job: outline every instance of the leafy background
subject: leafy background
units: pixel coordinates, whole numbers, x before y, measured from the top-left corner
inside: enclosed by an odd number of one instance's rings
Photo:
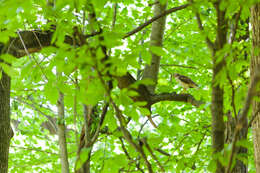
[[[201,107],[197,108],[185,103],[168,101],[157,103],[152,109],[154,120],[159,126],[156,130],[148,123],[140,108],[129,98],[127,91],[116,88],[112,91],[112,95],[118,105],[123,109],[123,113],[132,118],[129,128],[132,135],[137,138],[147,137],[151,147],[161,149],[170,155],[164,155],[157,151],[154,153],[169,172],[206,172],[214,170],[214,164],[209,158],[211,152],[211,129],[210,102],[212,66],[210,53],[206,46],[204,36],[199,30],[191,8],[168,15],[163,44],[163,49],[149,46],[150,25],[129,38],[122,40],[121,36],[151,18],[152,14],[152,7],[149,0],[133,0],[115,1],[99,0],[93,2],[98,19],[104,31],[105,45],[111,49],[111,59],[112,65],[109,70],[117,74],[123,74],[129,71],[135,76],[151,59],[150,51],[162,56],[156,93],[173,92],[181,93],[183,90],[171,75],[175,72],[189,76],[199,85],[199,89],[189,89],[188,93],[192,94],[196,99],[206,101]],[[0,33],[0,42],[7,42],[10,36],[15,36],[16,30],[43,30],[50,29],[53,20],[56,24],[56,30],[53,40],[59,48],[53,47],[46,47],[39,53],[18,59],[7,57],[13,67],[1,65],[4,70],[12,77],[11,95],[12,99],[12,121],[20,121],[11,144],[9,159],[10,172],[60,172],[58,138],[42,127],[42,123],[47,121],[45,114],[54,118],[57,113],[56,103],[59,89],[65,94],[65,122],[68,128],[67,145],[68,149],[71,172],[75,164],[79,135],[83,122],[83,115],[82,104],[95,104],[103,101],[104,89],[98,80],[79,80],[79,86],[84,88],[87,84],[88,91],[78,91],[74,81],[84,74],[95,76],[95,72],[87,64],[93,63],[86,59],[85,51],[92,45],[71,49],[64,43],[65,35],[72,35],[74,25],[83,26],[82,21],[83,14],[82,7],[85,1],[57,0],[54,8],[47,6],[45,0],[7,0],[0,4],[0,28],[7,28]],[[91,164],[93,172],[116,172],[124,167],[131,169],[138,167],[131,160],[139,160],[141,169],[145,167],[143,162],[134,149],[125,142],[120,140],[122,136],[121,132],[117,131],[117,124],[112,107],[110,108],[103,127],[108,127],[107,132],[99,136],[98,141],[95,145]],[[237,89],[236,100],[237,110],[241,109],[241,104],[244,98],[249,75],[250,40],[243,42],[235,42],[232,50],[248,52],[248,57],[239,56],[235,64],[230,57],[227,67],[219,75],[218,81],[226,88],[225,101],[226,111],[231,109],[231,87],[226,78],[226,74],[229,73]],[[210,2],[198,0],[197,4],[207,35],[211,38],[215,38],[216,14]],[[250,129],[248,140],[248,158],[249,172],[255,172],[253,158],[252,137]],[[113,9],[111,5],[116,2],[118,3],[118,12],[115,26],[111,30],[111,23],[113,19]],[[228,6],[230,16],[236,9],[239,1],[230,1],[222,6]],[[179,6],[184,3],[180,0],[167,2],[169,7]],[[249,10],[244,7],[241,15],[246,18],[250,15]],[[245,30],[242,26],[238,32],[238,36],[245,34]],[[55,70],[63,72],[63,76],[58,79]],[[81,67],[80,75],[74,72],[75,67]],[[84,29],[87,31],[96,26],[86,25]],[[157,171],[156,163],[152,161],[153,168]],[[101,58],[103,53],[97,51],[97,56]],[[253,1],[247,1],[246,5],[250,6]],[[74,119],[75,108],[78,116]],[[98,44],[97,39],[90,44]],[[125,146],[128,155],[123,151]],[[75,107],[75,98],[77,102]]]

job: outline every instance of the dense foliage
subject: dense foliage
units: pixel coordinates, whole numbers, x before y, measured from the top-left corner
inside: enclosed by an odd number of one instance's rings
[[[9,158],[9,172],[61,172],[60,163],[57,129],[49,127],[64,121],[66,125],[68,154],[71,172],[87,159],[90,150],[86,148],[81,151],[80,159],[84,161],[76,162],[81,130],[84,124],[84,112],[83,105],[96,105],[95,110],[97,114],[101,114],[104,103],[114,101],[128,121],[127,128],[135,141],[141,141],[145,152],[155,172],[163,171],[160,165],[168,172],[209,172],[214,171],[216,165],[212,158],[211,137],[211,118],[210,107],[211,103],[212,55],[205,41],[206,36],[214,41],[216,34],[216,12],[211,1],[198,1],[186,8],[167,15],[162,48],[158,46],[150,46],[151,24],[133,35],[123,39],[126,34],[153,17],[153,1],[147,0],[97,0],[92,1],[97,21],[92,23],[89,19],[88,14],[91,10],[85,0],[57,0],[53,5],[47,4],[45,0],[6,0],[0,2],[0,43],[7,43],[10,37],[15,37],[21,39],[21,31],[39,31],[54,32],[51,41],[52,45],[46,47],[39,42],[41,49],[29,54],[26,47],[20,48],[25,50],[26,56],[18,58],[5,54],[0,57],[10,64],[0,63],[1,67],[11,78],[11,120],[15,134],[11,142]],[[225,89],[224,98],[224,121],[228,121],[228,114],[237,115],[243,107],[250,75],[249,66],[251,46],[249,37],[244,38],[248,33],[248,19],[250,15],[250,6],[257,1],[249,0],[230,0],[221,2],[220,8],[227,8],[226,18],[233,22],[232,18],[235,13],[241,13],[241,20],[238,24],[235,41],[218,52],[219,58],[228,53],[226,67],[221,70],[217,76],[218,83]],[[140,155],[124,138],[120,130],[115,108],[110,104],[103,123],[97,140],[92,148],[91,165],[91,172],[147,172],[145,162]],[[155,93],[187,93],[204,103],[197,107],[186,102],[170,101],[162,101],[152,105],[152,117],[158,127],[154,128],[147,119],[148,110],[142,106],[143,102],[134,101],[131,97],[137,94],[131,90],[117,88],[118,82],[114,76],[122,76],[128,72],[137,79],[141,79],[145,66],[151,62],[151,53],[161,56],[160,66]],[[239,144],[248,148],[248,155],[238,155],[237,158],[248,164],[249,172],[255,172],[253,157],[252,135],[249,127],[248,141],[238,141]],[[199,85],[198,89],[191,88],[186,91],[178,84],[173,75],[177,73],[188,76]],[[65,119],[59,119],[57,115],[57,102],[60,92],[64,93]],[[97,34],[88,38],[86,43],[79,43],[82,39],[74,33],[78,32],[88,36],[101,28],[103,41]],[[182,5],[188,2],[179,1],[168,1],[168,9]],[[196,12],[199,12],[204,28],[203,32],[199,29],[196,18]],[[103,61],[104,55],[102,51],[102,46],[106,47],[110,56],[108,61]],[[108,96],[106,81],[113,81],[113,88]],[[134,87],[140,84],[151,84],[151,80],[139,80]],[[229,157],[219,156],[222,164],[227,165]],[[227,144],[224,152],[230,152],[231,146]],[[93,123],[92,129],[97,128],[97,123]],[[68,38],[73,38],[72,42],[67,42]],[[98,118],[91,121],[100,122]],[[159,0],[164,4],[166,0]],[[239,10],[242,3],[243,9]]]

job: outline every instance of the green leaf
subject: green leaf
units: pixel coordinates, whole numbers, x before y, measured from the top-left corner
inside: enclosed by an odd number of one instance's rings
[[[12,67],[5,63],[0,63],[0,67],[2,68],[5,73],[6,73],[11,77],[15,77],[20,74],[19,73],[18,71],[17,71]]]
[[[166,54],[163,48],[158,46],[150,46],[150,51],[154,54],[158,56],[162,56],[166,55]]]
[[[91,148],[82,148],[82,149],[79,156],[80,156],[76,163],[76,168],[75,166],[76,170],[77,170],[81,168],[81,167],[88,158],[89,153],[91,150]]]
[[[4,62],[11,64],[17,60],[17,58],[9,54],[2,54],[1,57],[2,60],[4,60]]]

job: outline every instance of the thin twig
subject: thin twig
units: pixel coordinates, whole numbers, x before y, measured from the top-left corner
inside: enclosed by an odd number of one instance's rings
[[[53,122],[53,118],[50,116],[46,114],[39,109],[33,104],[31,104],[25,101],[20,97],[14,97],[16,98],[12,98],[24,104],[29,106],[39,113],[40,114],[47,118],[48,119],[55,130],[57,132],[58,129],[57,128],[56,122]]]
[[[17,33],[23,46],[25,51],[29,58],[34,60],[35,61],[37,65],[40,69],[46,80],[48,81],[48,78],[45,74],[43,70],[43,69],[33,55],[32,58],[23,40],[21,35],[20,34],[18,30]],[[34,31],[33,34],[35,34]],[[37,35],[36,38],[38,38]]]
[[[115,25],[117,16],[117,3],[114,3],[113,6],[114,11],[113,12],[113,17],[112,24],[111,28],[113,29]]]
[[[154,150],[155,150],[162,154],[166,156],[170,156],[168,157],[172,156],[168,153],[159,148],[154,148]]]
[[[147,6],[152,6],[158,4],[159,2],[160,1],[156,1],[152,3],[147,4],[149,5]]]
[[[132,159],[129,154],[126,148],[122,137],[119,137],[120,143],[121,141],[121,146],[127,158],[127,159],[131,161]]]
[[[10,147],[21,149],[26,150],[34,151],[41,152],[54,155],[59,156],[59,154],[58,153],[54,153],[52,152],[46,151],[36,148],[30,148],[18,146],[12,145]]]
[[[31,57],[29,52],[22,38],[22,37],[19,32],[21,31],[17,31],[17,33],[23,46],[26,53],[31,60]]]
[[[148,123],[149,119],[147,119],[141,126],[138,133],[138,137],[137,137],[139,140],[141,132],[146,124]],[[152,119],[160,115],[157,114],[153,116],[152,115]]]
[[[205,131],[205,132],[197,145],[197,148],[194,154],[195,155],[199,150],[202,143],[205,138],[207,131]]]

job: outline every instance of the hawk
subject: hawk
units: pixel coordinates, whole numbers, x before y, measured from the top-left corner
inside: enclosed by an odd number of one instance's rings
[[[198,85],[188,77],[183,75],[181,75],[177,73],[175,73],[174,76],[177,82],[181,84],[180,85],[185,89],[183,90],[187,90],[189,88],[198,88]]]

